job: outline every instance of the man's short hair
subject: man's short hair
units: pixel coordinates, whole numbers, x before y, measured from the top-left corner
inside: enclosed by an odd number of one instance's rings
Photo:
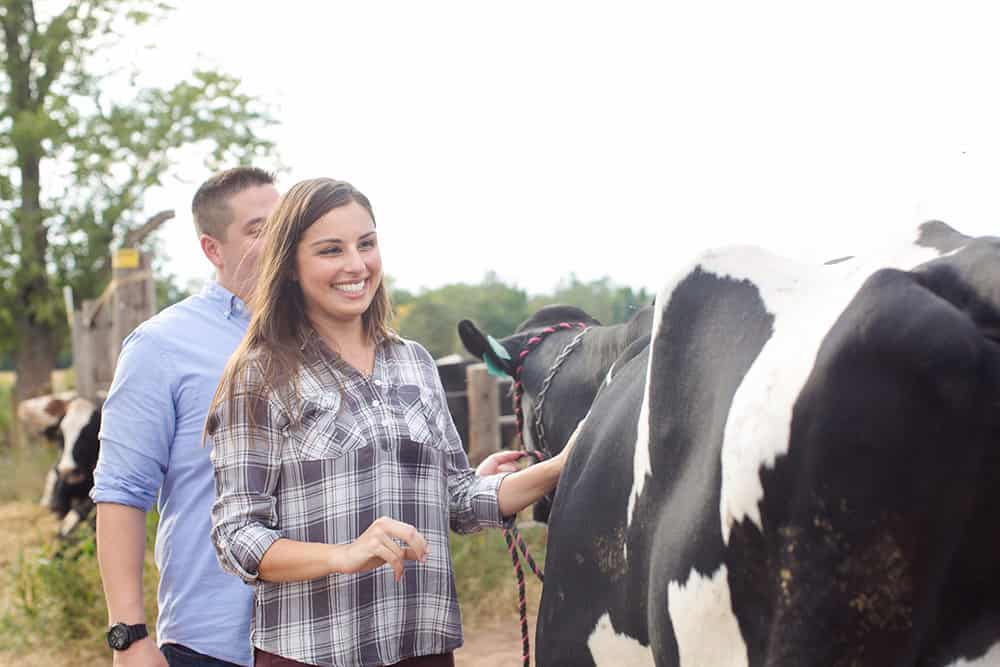
[[[274,184],[275,180],[273,174],[253,166],[240,166],[219,173],[211,177],[201,185],[194,196],[192,203],[192,210],[196,232],[200,234],[206,234],[221,241],[225,241],[227,228],[232,221],[232,211],[228,203],[231,197],[251,187]]]

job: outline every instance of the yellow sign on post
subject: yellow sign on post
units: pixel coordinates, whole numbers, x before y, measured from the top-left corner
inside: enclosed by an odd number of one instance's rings
[[[134,269],[140,267],[140,254],[138,250],[134,248],[123,248],[116,251],[112,258],[112,268],[117,269]]]

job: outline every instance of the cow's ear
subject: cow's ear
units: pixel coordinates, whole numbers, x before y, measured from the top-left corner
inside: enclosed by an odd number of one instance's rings
[[[491,374],[502,378],[510,377],[515,370],[510,355],[502,345],[491,337],[484,334],[469,320],[462,320],[458,326],[460,337],[465,348],[474,356],[483,360]]]

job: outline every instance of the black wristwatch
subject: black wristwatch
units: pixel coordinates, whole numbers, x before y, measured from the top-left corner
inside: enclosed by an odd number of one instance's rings
[[[124,651],[130,647],[132,643],[148,636],[147,626],[143,624],[127,625],[123,623],[114,623],[110,628],[106,635],[108,644],[113,650],[120,651]]]

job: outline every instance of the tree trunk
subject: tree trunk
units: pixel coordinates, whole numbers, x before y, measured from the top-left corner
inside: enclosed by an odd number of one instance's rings
[[[38,325],[32,323],[27,313],[16,316],[16,324],[18,345],[15,355],[15,360],[17,377],[15,389],[15,396],[18,401],[34,396],[51,393],[52,389],[51,375],[54,368],[57,352],[54,337],[50,327],[44,324]]]
[[[17,375],[15,394],[17,400],[52,392],[51,374],[56,361],[56,334],[52,323],[38,317],[38,312],[46,310],[42,306],[53,299],[46,264],[48,249],[48,240],[40,200],[40,164],[43,151],[40,142],[24,142],[17,147],[20,175],[21,205],[16,217],[21,244],[20,256],[21,264],[16,280],[19,303],[22,309],[15,317],[17,340],[15,359]]]

